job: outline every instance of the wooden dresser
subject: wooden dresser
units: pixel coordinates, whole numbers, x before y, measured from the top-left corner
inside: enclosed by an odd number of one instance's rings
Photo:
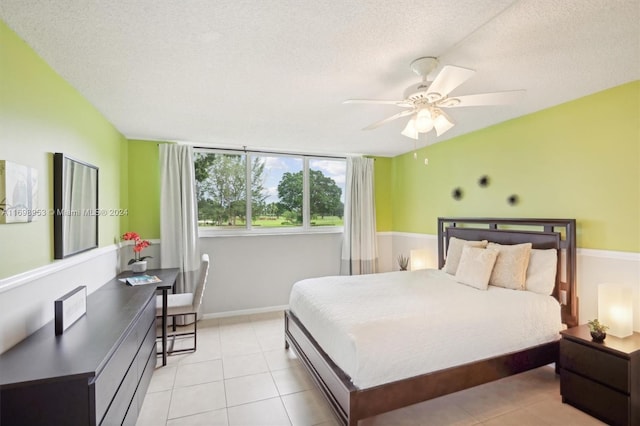
[[[154,286],[128,286],[114,279],[87,297],[86,314],[59,336],[55,336],[53,320],[0,356],[0,425],[134,425],[156,364],[155,327],[156,302]]]
[[[592,342],[587,324],[563,331],[560,346],[560,368],[562,401],[570,404],[612,425],[640,425],[640,332],[623,339],[608,335],[603,343]]]

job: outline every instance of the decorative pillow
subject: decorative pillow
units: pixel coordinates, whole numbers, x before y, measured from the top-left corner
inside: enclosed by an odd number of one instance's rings
[[[448,243],[447,254],[443,270],[447,273],[455,275],[458,267],[464,245],[468,245],[475,247],[485,248],[488,244],[488,240],[476,241],[470,241],[459,239],[455,237],[451,237]]]
[[[499,252],[489,281],[490,285],[519,290],[525,290],[526,273],[532,247],[531,243],[518,244],[514,245],[504,245],[493,243],[488,243],[487,248],[495,249]]]
[[[475,247],[466,244],[463,248],[459,263],[455,276],[456,280],[460,283],[468,285],[481,290],[487,290],[491,274],[498,255],[498,251],[494,249]]]
[[[555,286],[557,270],[557,249],[548,249],[544,250],[538,249],[532,249],[526,275],[525,289],[534,292],[547,295],[551,295]]]

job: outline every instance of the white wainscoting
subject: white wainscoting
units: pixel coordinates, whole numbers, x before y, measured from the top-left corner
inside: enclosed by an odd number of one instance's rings
[[[205,318],[264,312],[271,310],[284,308],[288,305],[290,289],[296,281],[307,278],[339,274],[342,238],[342,233],[309,233],[303,234],[263,235],[259,234],[232,236],[200,237],[200,251],[209,254],[211,261],[209,277],[203,303],[203,313]]]
[[[582,324],[597,317],[597,288],[600,283],[617,283],[631,286],[634,290],[634,299],[636,303],[634,310],[634,329],[640,332],[640,253],[597,250],[578,248],[577,253],[577,275],[579,306],[579,322]],[[426,249],[430,254],[431,267],[437,267],[437,235],[394,232],[378,233],[379,253],[389,253],[392,257],[392,265],[388,261],[379,263],[386,266],[381,272],[385,272],[399,269],[396,259],[401,254],[408,256],[411,249]]]
[[[384,254],[390,256],[389,259],[379,261],[379,272],[399,271],[400,269],[397,259],[401,255],[409,258],[411,250],[418,249],[426,250],[429,254],[428,263],[428,268],[437,268],[437,237],[433,235],[397,232],[387,232],[383,233],[378,233],[378,244],[379,254]]]
[[[52,263],[21,274],[0,280],[0,353],[4,352],[20,341],[40,328],[54,318],[54,301],[76,287],[83,285],[87,286],[87,294],[91,293],[111,279],[117,274],[119,252],[117,244],[96,249],[62,260],[57,260]]]

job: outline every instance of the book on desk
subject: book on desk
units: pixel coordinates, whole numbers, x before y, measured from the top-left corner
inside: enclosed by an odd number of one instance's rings
[[[158,283],[163,281],[156,276],[146,275],[135,275],[137,276],[128,277],[125,279],[126,284],[133,286]]]

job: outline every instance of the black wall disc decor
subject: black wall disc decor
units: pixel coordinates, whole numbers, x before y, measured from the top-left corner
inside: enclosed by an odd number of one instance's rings
[[[459,188],[455,188],[452,192],[452,196],[455,200],[459,200],[462,198],[463,194],[463,193],[462,189],[458,187]]]
[[[481,187],[487,187],[489,184],[489,177],[486,175],[484,175],[480,177],[478,181],[478,185]]]
[[[513,206],[518,204],[519,200],[518,196],[514,194],[507,198],[508,203]]]

